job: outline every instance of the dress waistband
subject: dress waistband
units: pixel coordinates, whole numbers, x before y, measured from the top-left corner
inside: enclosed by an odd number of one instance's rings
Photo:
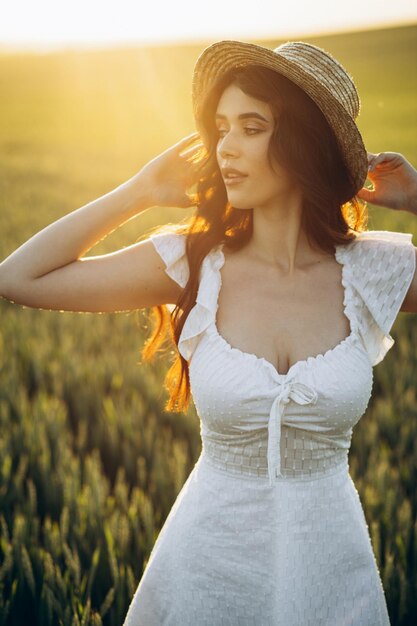
[[[280,443],[281,475],[276,479],[311,479],[329,475],[343,468],[348,469],[348,449],[332,446],[316,440],[310,433],[300,432],[293,428],[283,426]],[[202,437],[203,448],[202,453],[209,464],[220,470],[236,475],[267,479],[269,475],[268,468],[268,437],[263,433],[256,437],[252,436],[242,437],[242,441],[229,441],[207,436]]]

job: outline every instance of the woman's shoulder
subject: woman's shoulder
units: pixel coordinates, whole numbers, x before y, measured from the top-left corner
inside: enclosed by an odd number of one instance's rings
[[[351,243],[336,248],[337,258],[344,264],[344,281],[348,288],[350,305],[354,311],[373,366],[379,363],[393,344],[393,340],[389,333],[401,307],[415,273],[416,257],[411,233],[375,230],[357,233]]]
[[[383,311],[391,306],[396,307],[401,304],[414,276],[416,264],[416,258],[415,249],[412,243],[412,234],[401,232],[377,230],[358,232],[351,243],[336,248],[336,257],[344,266],[344,272],[345,280],[349,282],[361,299],[373,312],[376,318],[380,318]]]
[[[407,268],[412,272],[415,264],[415,249],[412,241],[413,237],[412,233],[381,230],[369,230],[355,233],[355,237],[349,243],[336,247],[336,257],[346,265],[352,267],[358,275],[361,274],[369,279],[374,273],[379,280],[384,276],[388,279],[392,279],[397,274]]]
[[[175,224],[169,224],[154,230],[149,237],[159,255],[165,263],[165,272],[182,287],[184,288],[189,278],[189,269],[186,254],[186,238],[187,234],[184,229]]]
[[[403,243],[412,242],[413,235],[410,233],[393,231],[381,230],[368,230],[355,233],[355,238],[352,243],[373,242],[389,242],[401,244]]]
[[[369,271],[372,267],[373,263],[383,263],[385,257],[391,257],[392,263],[396,259],[399,263],[403,257],[411,260],[414,253],[413,236],[411,233],[382,230],[368,230],[355,233],[355,236],[348,243],[336,246],[337,255],[343,262],[347,263],[352,262],[359,266],[362,264],[368,267]]]
[[[190,268],[187,253],[187,241],[202,234],[198,232],[191,232],[182,224],[168,224],[153,230],[149,237],[159,255],[165,263],[166,269],[166,273],[184,288],[189,280],[190,272]],[[202,263],[202,268],[199,274],[211,274],[214,267],[216,268],[223,263],[223,244],[216,244],[206,253]]]

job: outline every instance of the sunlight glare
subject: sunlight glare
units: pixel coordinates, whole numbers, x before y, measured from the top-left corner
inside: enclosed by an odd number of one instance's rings
[[[154,42],[230,38],[282,37],[342,30],[349,30],[392,23],[417,21],[417,3],[413,0],[397,0],[395,4],[383,3],[378,0],[352,0],[348,4],[335,6],[334,0],[297,0],[284,6],[274,0],[265,0],[254,8],[237,0],[213,0],[209,3],[196,5],[192,0],[178,0],[174,3],[160,0],[149,3],[140,3],[134,0],[120,0],[116,3],[103,0],[78,0],[57,2],[53,0],[15,0],[4,8],[0,21],[0,46],[11,45],[38,45],[51,46]]]

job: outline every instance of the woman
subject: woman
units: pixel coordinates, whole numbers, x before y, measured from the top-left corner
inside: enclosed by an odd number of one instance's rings
[[[240,42],[220,42],[206,49],[196,63],[193,80],[193,101],[198,133],[186,138],[147,164],[138,174],[108,194],[58,220],[30,239],[0,265],[0,295],[31,307],[79,311],[116,311],[158,306],[159,320],[145,354],[152,354],[168,328],[166,304],[173,304],[172,331],[180,353],[168,376],[169,409],[186,409],[190,388],[201,420],[203,451],[181,491],[161,531],[128,612],[125,626],[187,625],[386,625],[390,622],[361,504],[348,472],[347,456],[353,427],[365,411],[371,392],[373,366],[380,362],[394,341],[388,333],[399,311],[417,312],[416,249],[407,233],[365,231],[364,201],[417,214],[417,172],[400,153],[367,154],[355,122],[360,103],[351,77],[333,57],[320,48],[301,42],[289,42],[273,50]],[[82,257],[99,240],[128,219],[153,206],[191,206],[198,208],[190,223],[157,232],[145,240],[109,255]],[[369,165],[374,191],[363,188]]]

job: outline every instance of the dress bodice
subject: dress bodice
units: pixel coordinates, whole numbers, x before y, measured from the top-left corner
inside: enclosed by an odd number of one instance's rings
[[[221,284],[221,269],[225,260],[222,244],[212,249],[203,260],[196,303],[187,316],[178,344],[179,353],[188,360],[192,395],[199,416],[203,450],[213,466],[247,477],[268,477],[270,486],[280,479],[305,479],[336,471],[346,462],[353,428],[365,411],[372,392],[372,368],[383,359],[394,342],[389,332],[408,290],[415,271],[415,255],[410,234],[385,231],[367,231],[358,235],[354,242],[335,248],[335,258],[342,266],[342,282],[344,289],[344,312],[350,323],[351,333],[331,350],[294,363],[286,374],[280,374],[272,364],[265,359],[231,346],[220,334],[216,326],[216,315]],[[190,275],[185,250],[185,235],[173,232],[164,232],[150,236],[156,249],[164,261],[167,274],[184,288]]]

